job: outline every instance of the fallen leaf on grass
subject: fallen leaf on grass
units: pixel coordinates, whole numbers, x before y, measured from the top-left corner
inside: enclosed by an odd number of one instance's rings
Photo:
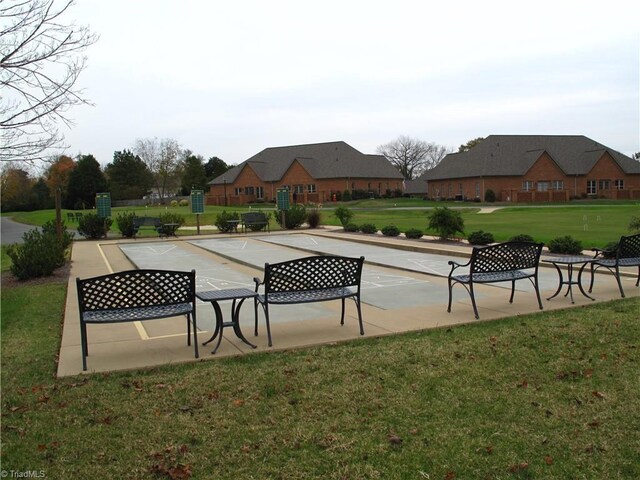
[[[598,398],[603,399],[605,398],[605,394],[601,392],[597,391],[593,391],[592,394],[594,397]]]
[[[235,399],[233,402],[234,406],[239,407],[243,405],[244,405],[245,401],[241,399]]]
[[[388,438],[389,442],[394,445],[398,445],[402,444],[403,440],[398,436],[394,434],[392,434],[388,436]]]
[[[544,460],[547,465],[552,465],[554,462],[552,457],[550,456],[546,456],[545,455]]]
[[[521,462],[520,464],[516,464],[512,465],[509,467],[509,471],[513,473],[517,473],[522,471],[528,468],[529,465],[528,462]]]
[[[444,480],[454,480],[456,477],[456,473],[452,471],[448,471],[450,472],[447,472],[444,478],[446,479]]]

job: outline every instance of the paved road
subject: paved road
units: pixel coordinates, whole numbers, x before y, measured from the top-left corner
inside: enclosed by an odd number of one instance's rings
[[[20,223],[14,221],[9,217],[1,216],[0,233],[0,239],[2,245],[14,243],[22,243],[22,237],[24,233],[36,227]]]

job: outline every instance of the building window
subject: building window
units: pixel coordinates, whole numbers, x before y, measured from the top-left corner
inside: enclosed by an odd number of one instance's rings
[[[523,191],[532,191],[534,187],[534,183],[533,181],[525,180],[523,183],[522,187]]]
[[[599,180],[598,183],[598,190],[610,190],[610,180]]]
[[[238,196],[242,194],[243,189],[240,187],[235,187],[234,191],[236,196]]]
[[[244,191],[245,195],[254,195],[254,187],[245,187]]]
[[[308,184],[307,187],[307,191],[310,193],[315,193],[316,191],[316,185],[314,184]]]
[[[547,181],[541,181],[537,182],[537,191],[541,192],[545,192],[549,190],[549,182]]]
[[[304,185],[300,184],[296,185],[294,185],[294,193],[299,194],[303,194],[304,192]]]
[[[256,186],[256,198],[261,199],[265,198],[264,197],[264,189],[262,186],[258,186],[257,188]]]
[[[480,182],[476,182],[475,185],[475,196],[476,198],[480,198]]]
[[[615,189],[619,190],[623,190],[624,188],[624,180],[622,179],[616,179],[618,180],[614,180],[614,185]]]
[[[462,183],[459,183],[458,186],[458,190],[459,190],[458,192],[461,196],[463,193],[463,188]]]
[[[592,195],[596,194],[597,192],[597,181],[595,180],[588,180],[587,183],[587,194]]]
[[[560,191],[564,190],[564,182],[561,180],[556,180],[551,182],[551,188],[554,190]]]

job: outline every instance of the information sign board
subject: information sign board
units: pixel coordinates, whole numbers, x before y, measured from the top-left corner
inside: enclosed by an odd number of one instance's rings
[[[288,211],[290,206],[289,201],[289,190],[283,188],[277,190],[277,206],[278,210]]]
[[[97,215],[102,218],[107,218],[111,216],[111,198],[109,192],[103,193],[96,193],[96,205]]]
[[[191,190],[191,213],[198,214],[204,214],[204,190]]]

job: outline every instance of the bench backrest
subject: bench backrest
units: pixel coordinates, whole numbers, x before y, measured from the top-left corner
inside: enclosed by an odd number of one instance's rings
[[[489,273],[536,268],[537,269],[543,245],[542,243],[524,242],[507,242],[485,247],[474,247],[471,258],[470,269],[470,273]]]
[[[637,234],[629,236],[622,236],[618,245],[616,256],[618,259],[631,258],[640,258],[640,234]]]
[[[130,270],[84,279],[76,279],[80,312],[91,311],[136,308],[140,307],[173,305],[191,302],[195,305],[195,271],[145,270]]]
[[[145,226],[160,227],[161,225],[160,219],[157,217],[134,217],[133,222],[134,226],[137,227]]]
[[[360,288],[361,277],[364,257],[356,258],[336,256],[312,256],[274,264],[265,263],[265,293],[289,292],[319,290],[353,286]]]
[[[241,213],[241,218],[244,223],[264,222],[265,223],[267,222],[267,218],[265,213],[261,212],[250,212],[246,213]]]

